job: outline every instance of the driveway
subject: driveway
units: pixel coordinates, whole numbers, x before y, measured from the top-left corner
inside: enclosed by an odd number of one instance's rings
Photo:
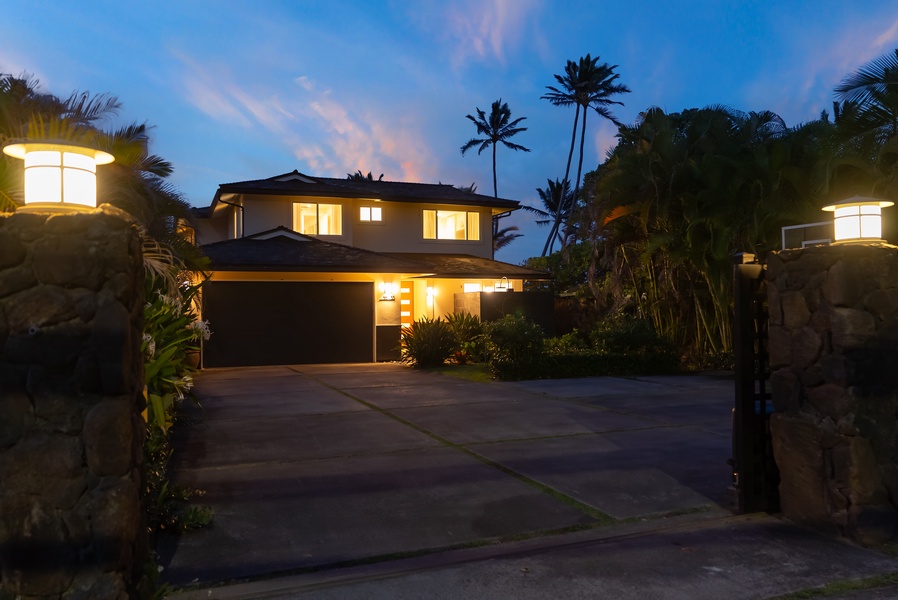
[[[295,366],[205,370],[197,378],[196,390],[206,417],[176,429],[171,473],[177,482],[207,491],[201,502],[216,509],[212,528],[162,540],[163,579],[174,585],[221,582],[308,571],[599,528],[623,522],[646,523],[686,514],[700,520],[730,514],[730,415],[734,384],[728,377],[690,376],[477,383],[389,364]]]

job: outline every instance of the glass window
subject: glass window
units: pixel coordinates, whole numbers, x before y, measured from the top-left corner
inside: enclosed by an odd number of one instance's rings
[[[480,214],[476,212],[467,212],[467,240],[480,240]]]
[[[476,241],[480,240],[480,215],[476,212],[435,210],[423,210],[423,235],[425,239],[470,240]]]
[[[293,230],[308,235],[342,235],[342,206],[338,204],[293,203]]]
[[[423,235],[424,239],[437,239],[436,230],[436,215],[437,211],[425,209],[423,212]]]
[[[381,207],[360,206],[360,221],[364,221],[368,222],[373,221],[382,221],[382,211]]]

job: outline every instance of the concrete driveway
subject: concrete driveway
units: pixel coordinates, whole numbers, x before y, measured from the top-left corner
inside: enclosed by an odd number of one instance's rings
[[[161,541],[164,579],[174,585],[221,582],[298,572],[593,529],[623,522],[661,522],[676,514],[706,519],[730,514],[730,416],[734,383],[727,377],[699,376],[582,379],[509,383],[476,383],[393,364],[362,364],[206,370],[197,377],[196,390],[206,418],[176,429],[171,472],[177,482],[207,491],[201,502],[215,507],[214,527]]]

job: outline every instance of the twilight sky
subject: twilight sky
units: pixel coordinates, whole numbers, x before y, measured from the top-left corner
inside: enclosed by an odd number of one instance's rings
[[[512,139],[533,151],[516,153],[500,147],[498,155],[499,196],[539,206],[535,188],[563,175],[574,112],[539,99],[566,63],[588,53],[618,67],[619,81],[632,88],[613,113],[626,124],[651,105],[673,111],[722,103],[741,110],[773,110],[791,126],[815,118],[832,104],[832,90],[842,77],[869,60],[898,47],[898,0],[638,0],[629,2],[525,0],[319,0],[157,0],[142,3],[116,0],[82,2],[21,0],[8,5],[0,25],[0,72],[33,75],[46,91],[65,97],[74,91],[110,92],[124,105],[112,127],[140,121],[154,126],[152,150],[175,164],[172,181],[195,207],[209,205],[219,183],[265,178],[296,169],[310,175],[341,177],[360,169],[388,180],[477,184],[479,193],[492,194],[490,153],[461,155],[458,148],[477,133],[465,116],[501,97],[528,130]],[[517,224],[525,235],[496,256],[513,264],[540,252],[547,231],[534,225],[530,214],[520,210],[502,225]],[[583,170],[593,170],[614,142],[614,127],[591,113]]]

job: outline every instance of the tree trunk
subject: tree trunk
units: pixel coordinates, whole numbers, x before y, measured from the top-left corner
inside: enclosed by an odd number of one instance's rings
[[[572,131],[572,140],[567,161],[563,180],[562,181],[562,195],[556,208],[555,220],[550,228],[549,234],[541,256],[546,256],[547,253],[551,253],[556,236],[558,236],[558,230],[563,212],[563,205],[565,200],[563,192],[564,188],[564,183],[568,181],[571,162],[576,141],[577,129],[579,118],[580,105],[576,104],[575,118]]]
[[[496,159],[497,143],[494,139],[492,146],[492,161],[493,175],[494,193],[494,197],[498,199],[497,186]]]

